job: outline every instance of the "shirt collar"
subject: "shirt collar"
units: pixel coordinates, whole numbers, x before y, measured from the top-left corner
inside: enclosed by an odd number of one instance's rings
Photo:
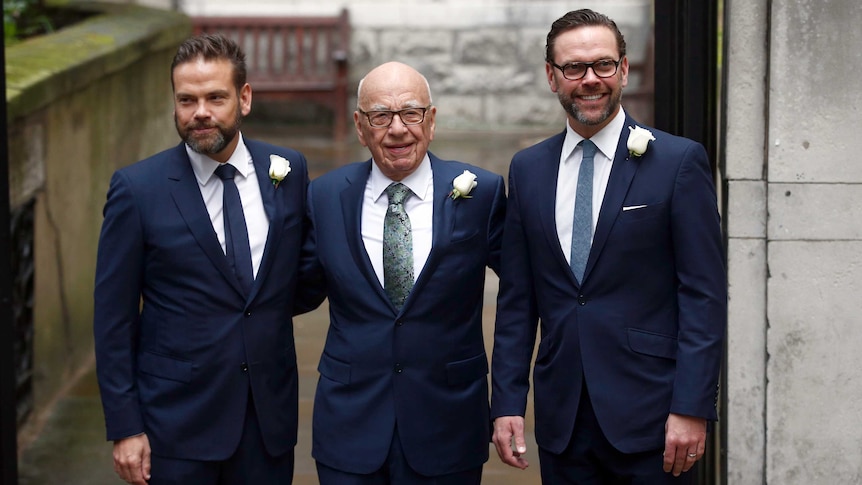
[[[423,201],[426,198],[428,189],[433,176],[430,159],[427,153],[415,171],[400,181],[410,189],[416,197]],[[375,202],[384,194],[386,188],[394,181],[385,176],[376,164],[372,160],[372,167],[369,182]]]
[[[625,112],[621,106],[619,111],[603,129],[590,138],[597,147],[599,151],[607,158],[612,161],[619,141],[619,137],[625,123]],[[566,122],[566,134],[562,148],[563,160],[567,159],[578,145],[584,138],[573,130],[570,125]]]
[[[201,186],[206,186],[213,177],[216,168],[221,164],[208,156],[194,151],[185,143],[185,148],[187,153],[197,180]],[[251,157],[242,137],[241,133],[236,133],[239,138],[236,148],[227,162],[237,168],[238,173],[243,177],[246,177],[253,173],[253,167]]]

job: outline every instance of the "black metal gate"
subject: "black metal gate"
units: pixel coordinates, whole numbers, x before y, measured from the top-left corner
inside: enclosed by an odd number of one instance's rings
[[[9,251],[11,267],[12,319],[14,330],[14,349],[13,353],[15,373],[16,422],[20,426],[32,411],[34,406],[33,391],[34,322],[33,317],[34,287],[34,217],[35,199],[11,210]]]
[[[719,9],[721,0],[655,0],[655,124],[657,128],[698,141],[705,146],[717,181],[718,139],[719,74],[718,55]],[[698,469],[698,485],[714,485],[724,482],[722,478],[726,454],[722,445],[722,423],[718,422],[708,438],[706,453]],[[723,407],[723,397],[720,402]]]

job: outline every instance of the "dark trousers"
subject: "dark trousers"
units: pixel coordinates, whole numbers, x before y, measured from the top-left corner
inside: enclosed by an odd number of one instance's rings
[[[233,455],[226,460],[218,462],[176,459],[152,455],[151,460],[151,479],[148,485],[290,485],[293,479],[294,467],[294,451],[292,450],[277,457],[271,457],[265,449],[251,396],[248,403],[243,432],[239,445]]]
[[[408,465],[396,428],[387,458],[382,468],[372,474],[354,474],[338,470],[317,462],[317,470],[320,485],[477,485],[481,483],[482,466],[462,472],[430,477],[418,474]]]
[[[677,477],[663,471],[663,449],[631,454],[623,453],[615,449],[606,438],[599,425],[585,385],[584,386],[575,423],[575,428],[569,446],[560,454],[554,454],[540,448],[539,455],[542,481],[543,485],[692,485],[696,474],[694,469]]]

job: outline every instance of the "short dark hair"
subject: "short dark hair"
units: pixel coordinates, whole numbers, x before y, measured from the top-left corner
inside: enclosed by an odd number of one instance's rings
[[[546,62],[554,62],[553,52],[555,39],[563,33],[576,28],[587,26],[600,26],[609,28],[614,34],[616,38],[620,59],[626,55],[626,43],[622,34],[614,21],[605,15],[601,14],[589,9],[582,9],[568,12],[553,23],[547,36],[546,47]]]
[[[215,33],[213,34],[203,34],[189,38],[180,45],[173,59],[171,66],[171,79],[173,87],[173,72],[178,65],[202,58],[207,61],[224,60],[229,61],[233,67],[233,82],[238,92],[245,85],[247,77],[246,57],[239,45],[231,39],[221,34]]]

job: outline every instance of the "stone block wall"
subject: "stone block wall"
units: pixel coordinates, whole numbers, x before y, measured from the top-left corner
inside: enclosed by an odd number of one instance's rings
[[[590,8],[607,14],[617,22],[627,39],[630,62],[639,63],[645,59],[647,42],[651,29],[651,0],[570,1],[560,0],[433,0],[251,0],[240,3],[223,0],[182,0],[180,7],[187,14],[197,16],[253,16],[336,15],[343,7],[348,9],[352,29],[350,63],[351,92],[355,93],[359,80],[373,67],[391,60],[404,62],[416,68],[428,78],[434,102],[438,109],[438,129],[541,129],[555,131],[563,128],[564,116],[556,97],[549,89],[544,68],[545,38],[552,22],[568,11],[580,8]],[[652,122],[652,112],[637,105],[635,116],[647,123]],[[644,82],[638,75],[631,75],[628,90],[635,90]],[[355,95],[344,109],[349,117],[355,108]]]
[[[726,31],[727,104],[724,175],[728,190],[727,211],[730,306],[727,377],[728,413],[727,421],[728,483],[744,485],[776,484],[790,485],[862,483],[862,434],[858,430],[862,415],[859,356],[862,339],[858,294],[862,291],[862,168],[855,158],[862,149],[862,139],[854,133],[862,120],[860,82],[856,70],[860,60],[862,10],[853,2],[784,0],[767,3],[729,0]]]

